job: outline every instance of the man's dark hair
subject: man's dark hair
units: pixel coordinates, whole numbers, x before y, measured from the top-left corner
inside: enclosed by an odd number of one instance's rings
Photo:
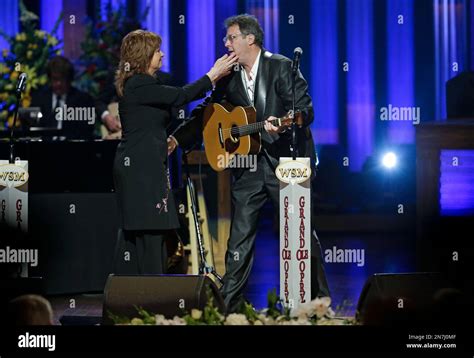
[[[252,34],[255,36],[255,43],[261,48],[263,47],[263,43],[264,35],[263,31],[256,17],[252,15],[246,14],[239,15],[230,17],[225,20],[225,27],[228,28],[234,25],[238,25],[240,30],[243,35],[247,35]]]
[[[61,77],[66,79],[71,82],[73,81],[74,77],[74,67],[72,63],[66,58],[62,56],[55,56],[48,62],[46,71],[49,78],[50,78],[52,73],[57,73],[61,75]]]

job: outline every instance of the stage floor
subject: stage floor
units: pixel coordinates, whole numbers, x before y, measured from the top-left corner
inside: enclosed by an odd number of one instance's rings
[[[409,272],[414,270],[415,263],[414,250],[409,247],[414,242],[403,236],[391,235],[385,236],[370,234],[330,234],[318,233],[323,247],[323,258],[325,250],[336,248],[359,248],[365,250],[365,261],[363,266],[356,263],[330,263],[326,262],[325,267],[332,297],[332,307],[336,312],[336,317],[353,317],[361,291],[365,282],[373,273],[384,272]],[[255,264],[246,291],[246,296],[257,309],[265,308],[267,292],[275,287],[278,291],[278,240],[275,234],[268,229],[260,230],[260,234],[257,240]],[[77,324],[87,324],[93,322],[93,317],[101,317],[103,293],[83,293],[79,294],[56,295],[48,297],[53,307],[55,324],[60,324],[59,319],[63,316],[73,316],[90,317],[92,320],[79,320]]]
[[[415,271],[415,241],[414,228],[398,232],[388,230],[375,232],[367,231],[350,232],[346,230],[317,231],[320,240],[332,302],[331,306],[337,317],[354,317],[358,300],[365,282],[373,273],[399,273]],[[271,205],[266,204],[259,221],[254,264],[251,275],[245,291],[246,298],[251,301],[256,309],[264,309],[267,305],[267,293],[273,289],[279,290],[279,241],[278,234],[274,229]],[[61,316],[101,317],[102,313],[102,292],[92,292],[52,296],[48,297],[53,305],[55,323],[60,324],[59,320]],[[358,250],[363,254],[363,260],[356,262],[329,262],[332,253],[339,249]],[[85,319],[82,324],[91,323]]]

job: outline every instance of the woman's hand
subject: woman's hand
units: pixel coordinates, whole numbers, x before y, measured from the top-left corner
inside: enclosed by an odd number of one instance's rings
[[[207,74],[213,84],[214,85],[221,78],[229,74],[232,66],[237,63],[238,59],[237,55],[235,53],[231,53],[231,55],[226,54],[217,60],[214,65]]]

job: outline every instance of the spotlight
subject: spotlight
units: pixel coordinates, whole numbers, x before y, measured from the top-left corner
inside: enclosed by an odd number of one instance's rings
[[[396,155],[392,152],[387,152],[389,153],[384,154],[382,159],[382,163],[386,168],[391,169],[395,167],[397,163],[397,159]]]

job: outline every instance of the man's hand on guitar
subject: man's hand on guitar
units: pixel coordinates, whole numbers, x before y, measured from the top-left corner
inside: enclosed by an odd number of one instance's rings
[[[177,145],[176,139],[173,137],[171,136],[167,138],[167,142],[168,154],[169,155],[176,149]]]
[[[264,127],[267,132],[271,134],[277,134],[282,132],[286,130],[285,129],[284,126],[278,127],[273,125],[270,121],[277,119],[277,117],[271,116],[265,120],[265,122]]]
[[[118,118],[117,117],[110,114],[107,115],[103,117],[103,122],[104,124],[110,132],[114,133],[120,131],[122,127],[121,128],[121,124]]]

